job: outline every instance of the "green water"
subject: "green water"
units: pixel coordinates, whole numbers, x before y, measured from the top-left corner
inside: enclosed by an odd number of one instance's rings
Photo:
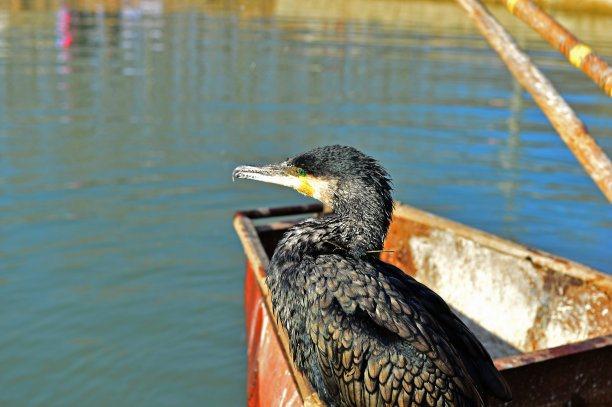
[[[290,190],[249,182],[231,183],[231,171],[237,164],[275,161],[317,145],[339,143],[354,145],[381,160],[394,177],[395,199],[612,273],[612,209],[526,94],[522,91],[458,9],[445,4],[440,20],[426,20],[433,6],[390,2],[386,20],[375,13],[331,12],[325,8],[296,11],[280,2],[262,2],[245,6],[235,2],[177,6],[149,1],[121,11],[71,9],[70,20],[55,7],[33,11],[39,3],[25,3],[20,11],[0,2],[0,364],[0,406],[236,406],[245,405],[246,353],[242,294],[245,259],[232,226],[232,214],[237,209],[311,202]],[[516,21],[509,20],[513,31],[575,108],[608,154],[612,153],[612,100]],[[612,60],[612,45],[603,27],[611,27],[612,17],[586,16],[567,20],[601,54]]]

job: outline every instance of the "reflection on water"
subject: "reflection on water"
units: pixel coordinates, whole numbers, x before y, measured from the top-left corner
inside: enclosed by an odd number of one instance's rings
[[[354,0],[328,8],[324,2],[267,1],[244,4],[237,2],[8,2],[0,12],[0,303],[0,377],[2,405],[230,405],[244,405],[246,366],[242,303],[244,256],[230,224],[234,209],[304,202],[305,198],[280,188],[245,183],[231,185],[231,171],[236,164],[271,161],[322,144],[349,143],[381,159],[394,177],[397,199],[474,226],[612,272],[608,261],[612,236],[612,210],[527,95],[520,89],[453,3]],[[506,16],[504,21],[576,109],[607,152],[612,152],[612,102],[518,21]],[[559,14],[565,24],[610,60],[612,45],[602,27],[611,27],[612,17],[604,15],[578,17]]]

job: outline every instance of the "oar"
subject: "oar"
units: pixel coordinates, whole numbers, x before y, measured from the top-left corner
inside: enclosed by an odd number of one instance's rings
[[[596,83],[603,89],[605,93],[612,97],[612,68],[596,53],[587,45],[581,42],[570,32],[561,25],[553,18],[530,0],[500,0],[506,6],[510,12],[518,17],[526,23],[558,50],[566,56],[572,64],[583,71]]]
[[[463,7],[475,24],[515,77],[532,96],[560,136],[610,202],[612,202],[612,164],[610,160],[596,142],[588,133],[585,126],[572,109],[549,81],[520,48],[508,33],[488,11],[479,0],[456,0]]]

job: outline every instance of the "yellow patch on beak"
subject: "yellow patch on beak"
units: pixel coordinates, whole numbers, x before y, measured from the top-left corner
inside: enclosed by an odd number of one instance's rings
[[[302,178],[301,181],[300,185],[296,188],[296,190],[304,194],[312,197],[314,196],[315,190],[311,184],[310,186],[310,184],[306,178]]]

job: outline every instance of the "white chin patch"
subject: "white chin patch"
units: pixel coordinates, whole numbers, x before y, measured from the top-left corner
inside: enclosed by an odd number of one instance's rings
[[[314,191],[312,197],[321,202],[327,207],[331,207],[331,203],[333,195],[331,191],[335,188],[335,183],[329,179],[323,178],[317,178],[311,177],[308,181],[312,187]]]

